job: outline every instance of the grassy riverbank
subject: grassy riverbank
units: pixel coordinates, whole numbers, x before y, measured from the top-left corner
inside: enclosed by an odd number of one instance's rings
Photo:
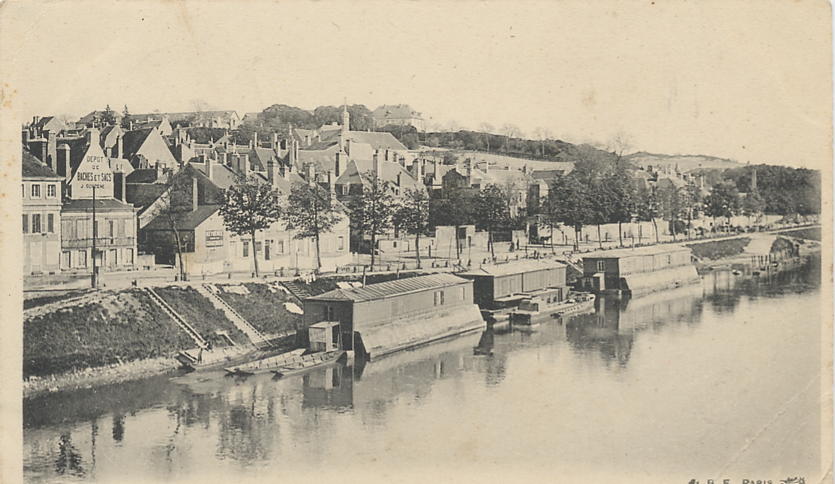
[[[217,337],[217,331],[225,331],[236,344],[246,344],[250,342],[247,336],[237,328],[234,324],[230,322],[222,311],[214,307],[211,302],[193,288],[186,286],[172,286],[154,289],[159,295],[178,313],[201,334],[206,341],[210,341],[217,346],[225,346],[229,343],[222,337]]]
[[[24,322],[23,361],[23,377],[40,376],[62,373],[136,360],[170,355],[179,349],[193,346],[191,339],[142,291],[134,289],[119,292],[98,302],[90,302],[37,316]]]
[[[291,296],[274,285],[262,283],[246,283],[240,284],[216,285],[221,291],[217,294],[254,327],[265,334],[272,334],[295,330],[302,320],[302,315],[289,310],[287,304],[296,304]]]
[[[725,259],[741,255],[752,240],[748,237],[738,238],[691,244],[686,245],[692,250],[693,255],[703,260],[714,260]]]

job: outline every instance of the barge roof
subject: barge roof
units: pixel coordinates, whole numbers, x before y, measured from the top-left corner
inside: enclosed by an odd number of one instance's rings
[[[471,281],[448,273],[441,273],[422,276],[412,277],[368,285],[363,287],[347,289],[338,288],[316,296],[305,298],[305,300],[322,301],[342,300],[358,302],[370,301],[395,296],[466,283]]]
[[[564,263],[554,261],[530,260],[519,262],[510,262],[502,264],[487,265],[477,269],[473,269],[459,274],[465,276],[501,276],[532,272],[551,269],[555,268],[566,267]]]
[[[618,258],[622,258],[634,256],[643,256],[663,254],[684,251],[690,251],[691,249],[682,245],[664,244],[659,245],[647,246],[633,248],[629,248],[606,250],[598,251],[582,255],[583,259]]]

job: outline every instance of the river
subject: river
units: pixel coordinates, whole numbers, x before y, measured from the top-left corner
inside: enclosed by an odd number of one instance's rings
[[[797,475],[812,483],[820,468],[821,333],[819,271],[816,265],[767,279],[747,279],[722,270],[705,275],[702,284],[628,300],[599,299],[594,313],[546,323],[529,332],[465,336],[354,367],[338,367],[276,381],[267,376],[238,380],[214,373],[159,377],[89,390],[48,395],[24,401],[24,477],[28,482],[97,481],[101,482],[247,480],[281,481],[386,477],[413,481],[474,479],[498,482],[545,473],[550,482],[683,482],[719,478],[779,481]],[[492,356],[474,356],[473,345],[492,345]]]

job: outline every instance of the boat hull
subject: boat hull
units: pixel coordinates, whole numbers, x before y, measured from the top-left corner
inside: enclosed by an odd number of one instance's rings
[[[517,310],[511,313],[510,319],[511,323],[514,327],[527,326],[535,325],[546,321],[593,310],[595,299],[591,298],[586,300],[570,303],[560,303],[551,307],[538,311]]]

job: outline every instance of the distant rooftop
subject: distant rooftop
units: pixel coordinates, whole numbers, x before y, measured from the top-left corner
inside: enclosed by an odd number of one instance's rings
[[[500,276],[518,274],[538,271],[561,267],[566,267],[566,265],[557,261],[539,260],[527,260],[529,261],[511,262],[503,264],[489,265],[482,266],[481,268],[467,271],[458,274],[464,276]]]
[[[661,244],[657,245],[639,247],[608,250],[601,250],[591,253],[583,254],[583,258],[621,258],[633,256],[652,255],[664,254],[682,251],[691,251],[688,247],[672,244]]]

